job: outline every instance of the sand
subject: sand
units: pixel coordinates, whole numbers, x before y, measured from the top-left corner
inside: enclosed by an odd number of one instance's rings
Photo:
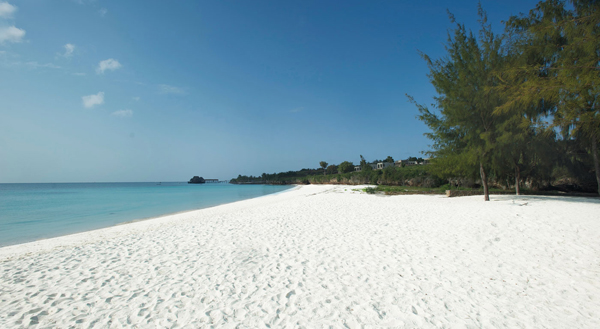
[[[521,196],[491,196],[492,202],[483,202],[481,196],[457,198],[425,195],[389,196],[370,195],[354,191],[356,186],[300,186],[284,193],[78,234],[0,249],[0,328],[67,328],[174,327],[223,328],[387,328],[600,328],[600,199]]]

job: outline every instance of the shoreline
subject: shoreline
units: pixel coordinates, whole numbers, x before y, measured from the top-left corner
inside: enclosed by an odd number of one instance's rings
[[[87,239],[89,235],[96,233],[100,234],[105,238],[111,238],[101,234],[104,233],[120,235],[115,230],[120,227],[156,220],[166,220],[166,218],[195,212],[240,202],[272,196],[292,191],[298,187],[296,186],[285,190],[247,199],[223,203],[206,207],[163,214],[162,215],[136,219],[100,228],[67,234],[54,237],[44,238],[32,241],[8,245],[4,246],[0,246],[0,263],[7,259],[21,255],[36,252],[42,252],[61,247],[68,247],[76,244],[93,242],[99,239]],[[152,229],[150,223],[148,229]],[[132,232],[128,232],[122,234],[128,234]]]
[[[63,327],[75,326],[96,327],[124,326],[161,327],[176,325],[186,327],[232,326],[249,327],[416,327],[599,327],[600,291],[600,223],[596,217],[600,210],[600,200],[537,196],[492,196],[492,202],[484,202],[477,196],[453,198],[437,195],[378,196],[352,191],[358,186],[308,185],[266,196],[99,230],[55,239],[63,241],[55,246],[45,243],[10,257],[0,256],[0,326],[8,328],[32,325]]]
[[[268,194],[247,199],[230,202],[226,202],[219,204],[209,206],[195,209],[185,210],[154,216],[144,218],[136,219],[124,222],[109,226],[110,227],[123,225],[135,223],[148,220],[156,219],[168,216],[183,214],[200,210],[207,209],[233,203],[239,202],[266,197],[288,192],[288,191],[292,191],[295,187],[291,187],[285,190]],[[77,232],[80,233],[91,232],[89,231]],[[56,238],[63,237],[61,236],[55,237]],[[35,242],[34,240],[30,242]]]
[[[107,226],[99,225],[101,227],[76,229],[69,231],[68,230],[64,233],[60,233],[54,236],[40,237],[29,241],[27,237],[22,238],[25,239],[19,243],[19,241],[6,245],[0,245],[0,260],[2,257],[2,249],[4,248],[42,241],[59,238],[82,233],[95,231],[117,226],[149,220],[162,217],[175,215],[204,209],[219,206],[230,203],[252,199],[284,192],[294,189],[295,187],[291,186],[284,190],[268,194],[258,196],[247,199],[231,201],[227,201],[220,203],[183,210],[175,211],[169,211],[155,215],[145,216],[124,220],[126,221],[105,225]],[[115,184],[113,183],[80,183],[83,184]],[[33,184],[55,184],[53,183],[30,183]],[[78,183],[60,183],[63,184],[80,184]],[[116,184],[131,184],[126,182]],[[23,185],[21,182],[15,185]],[[181,182],[173,182],[177,184]],[[182,185],[186,182],[183,182]]]

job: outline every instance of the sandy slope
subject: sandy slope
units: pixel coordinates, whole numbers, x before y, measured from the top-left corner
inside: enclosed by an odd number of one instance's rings
[[[277,328],[281,327],[334,328],[426,327],[455,328],[495,327],[560,328],[600,328],[600,200],[577,198],[492,196],[492,202],[484,203],[482,197],[448,198],[440,196],[376,196],[352,192],[353,186],[305,186],[286,193],[85,233],[0,249],[0,327],[160,327]]]

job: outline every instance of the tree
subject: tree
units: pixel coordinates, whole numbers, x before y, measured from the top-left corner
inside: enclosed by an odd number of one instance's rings
[[[398,172],[394,166],[389,166],[385,168],[384,168],[382,172],[382,174],[381,181],[385,184],[397,183],[400,179],[396,176]]]
[[[559,0],[550,0],[541,2],[525,16],[512,16],[506,27],[517,36],[519,51],[525,56],[537,55],[540,61],[530,61],[513,71],[513,75],[520,76],[522,81],[516,88],[514,103],[530,103],[542,100],[549,101],[555,104],[553,126],[566,132],[568,138],[585,140],[593,161],[598,191],[600,195],[600,160],[598,154],[598,145],[600,141],[600,23],[600,2],[596,0],[570,0],[573,9],[567,9],[565,1]]]
[[[437,107],[440,111],[439,115],[431,111],[427,107],[416,104],[420,113],[418,117],[433,131],[425,135],[434,141],[432,155],[438,159],[438,165],[446,166],[446,170],[464,175],[472,175],[474,167],[479,166],[479,173],[484,190],[484,200],[489,202],[488,173],[493,164],[493,157],[496,144],[496,126],[500,118],[493,114],[495,108],[502,104],[502,96],[489,88],[499,83],[494,72],[502,63],[502,38],[494,35],[487,21],[487,17],[480,4],[478,10],[480,26],[479,39],[463,25],[456,23],[454,17],[450,14],[450,21],[456,24],[453,35],[449,35],[446,49],[448,53],[446,58],[433,61],[429,56],[422,54],[430,69],[429,77],[438,94],[435,98]]]
[[[383,161],[390,163],[394,163],[394,159],[390,156],[389,156]]]
[[[372,169],[368,162],[365,159],[362,155],[360,155],[360,159],[361,159],[360,163],[361,171],[363,172],[372,171]]]
[[[320,161],[320,163],[319,163],[322,169],[323,169],[324,175],[326,174],[325,170],[328,165],[328,163],[324,161]]]
[[[335,165],[329,165],[326,170],[326,173],[329,174],[333,174],[337,173],[338,169],[339,168]]]
[[[354,167],[353,163],[347,161],[343,161],[338,167],[338,172],[341,173],[349,173],[353,171],[354,171]]]

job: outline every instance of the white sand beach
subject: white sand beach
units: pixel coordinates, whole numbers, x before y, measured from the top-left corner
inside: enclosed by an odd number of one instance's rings
[[[125,327],[148,328],[345,328],[600,328],[600,199],[524,196],[491,196],[491,202],[483,202],[481,196],[456,198],[424,195],[390,196],[370,195],[353,191],[360,186],[300,186],[284,193],[83,233],[0,249],[0,328],[118,328]]]

